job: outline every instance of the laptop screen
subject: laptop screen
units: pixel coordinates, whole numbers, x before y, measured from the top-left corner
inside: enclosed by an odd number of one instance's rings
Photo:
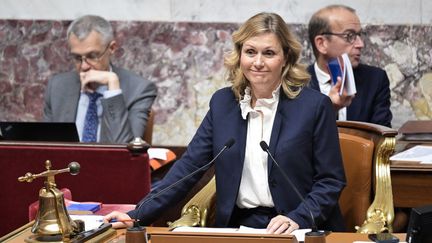
[[[79,142],[79,138],[76,127],[75,123],[46,122],[0,122],[0,140],[25,141],[36,141],[59,142]]]

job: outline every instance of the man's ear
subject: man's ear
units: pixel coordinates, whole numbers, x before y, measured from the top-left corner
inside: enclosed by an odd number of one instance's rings
[[[110,42],[110,46],[109,47],[111,54],[112,54],[117,50],[118,46],[117,42],[114,40]]]
[[[320,54],[327,54],[328,40],[325,36],[321,35],[317,35],[314,39],[315,45],[317,49]]]

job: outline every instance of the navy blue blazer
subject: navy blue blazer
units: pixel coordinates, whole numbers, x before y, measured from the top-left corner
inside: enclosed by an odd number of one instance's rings
[[[360,121],[383,125],[389,127],[391,127],[392,114],[390,108],[390,97],[389,80],[385,71],[379,68],[363,64],[359,64],[357,68],[353,69],[357,92],[350,106],[347,107],[347,120]],[[319,85],[313,65],[309,65],[308,70],[311,75],[310,87],[316,90],[320,91]]]
[[[338,204],[339,195],[345,184],[345,177],[333,108],[330,99],[326,96],[316,91],[305,87],[296,99],[288,99],[282,91],[275,118],[270,140],[269,149],[282,168],[286,172],[305,199],[305,205],[285,180],[280,172],[269,158],[268,163],[268,181],[276,211],[280,214],[286,215],[299,224],[300,228],[311,228],[311,221],[309,207],[317,222],[319,228],[337,231],[344,230],[343,221]],[[230,138],[234,138],[236,142],[231,148],[227,150],[216,160],[215,165],[217,195],[216,204],[216,227],[227,227],[234,209],[241,179],[245,153],[247,126],[247,121],[242,118],[239,104],[230,88],[223,88],[214,94],[210,102],[210,108],[184,154],[174,165],[151,195],[189,174],[212,159]],[[131,218],[139,218],[143,224],[150,224],[168,207],[181,200],[204,173],[200,173],[176,188],[157,198],[148,202],[139,209],[128,212]]]

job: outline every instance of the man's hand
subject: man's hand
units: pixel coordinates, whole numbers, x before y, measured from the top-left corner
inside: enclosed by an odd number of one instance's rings
[[[132,227],[133,225],[133,221],[128,214],[116,211],[114,211],[104,216],[104,223],[110,223],[111,220],[112,227],[118,229],[116,228],[121,228]]]
[[[342,82],[340,77],[337,78],[337,83],[333,86],[331,88],[328,96],[329,96],[333,104],[335,110],[338,111],[342,108],[346,107],[350,105],[354,97],[354,95],[352,96],[348,96],[345,88],[342,93],[341,95],[340,92]]]
[[[267,227],[267,232],[271,234],[289,234],[293,232],[295,230],[299,228],[299,225],[295,222],[289,218],[283,215],[277,215],[276,217],[272,218],[268,226]]]
[[[106,71],[92,70],[88,70],[90,71],[80,73],[81,89],[82,91],[87,92],[94,92],[98,85],[106,85],[108,86],[108,90],[116,90],[120,89],[120,85],[118,76],[113,72]]]

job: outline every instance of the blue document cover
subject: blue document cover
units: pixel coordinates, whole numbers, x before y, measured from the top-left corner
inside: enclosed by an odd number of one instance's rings
[[[356,87],[355,80],[351,63],[348,54],[345,53],[341,55],[328,61],[327,66],[333,85],[337,83],[337,77],[341,77],[341,84],[339,92],[341,96],[344,92],[349,96],[353,96],[356,92]]]
[[[68,206],[67,205],[67,210],[72,211],[87,211],[96,212],[101,209],[101,204],[99,203],[79,203],[77,204],[75,203]]]
[[[332,82],[333,86],[337,81],[337,77],[340,77],[343,81],[343,62],[341,63],[338,57],[333,59],[331,59],[328,63],[328,67]]]

